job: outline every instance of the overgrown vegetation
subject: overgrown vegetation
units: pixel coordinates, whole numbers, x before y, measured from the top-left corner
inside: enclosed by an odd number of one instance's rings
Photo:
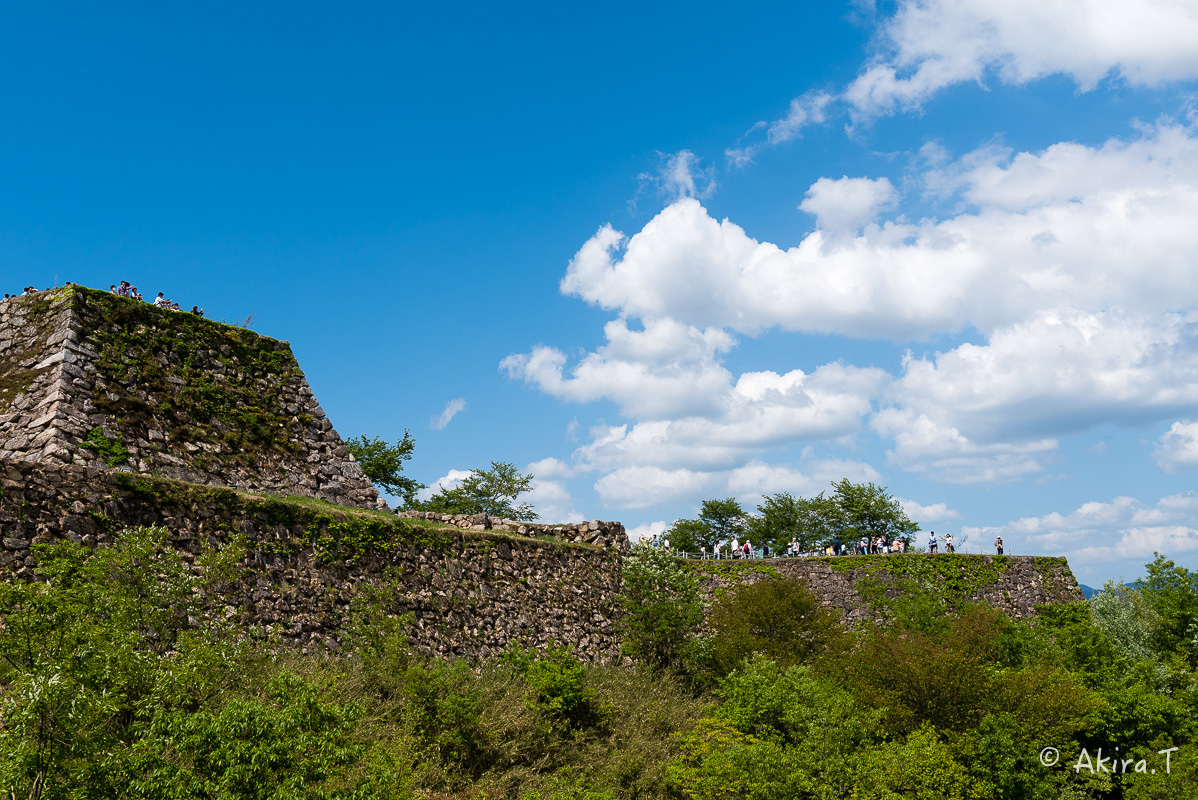
[[[623,560],[623,590],[622,601],[625,648],[628,655],[654,669],[672,669],[683,674],[703,669],[705,639],[699,635],[704,613],[704,606],[697,577],[683,567],[673,555],[661,549],[639,545]]]
[[[106,436],[98,425],[91,430],[88,434],[80,443],[79,447],[92,452],[94,456],[111,467],[119,466],[128,460],[129,452],[124,446],[119,438]]]
[[[380,613],[386,597],[366,590],[355,600],[355,618],[342,655],[305,657],[243,638],[204,605],[210,581],[229,579],[229,564],[242,558],[235,545],[201,554],[210,577],[197,576],[170,546],[162,529],[127,530],[113,547],[92,551],[70,542],[36,548],[42,580],[27,583],[11,578],[0,584],[0,783],[7,798],[408,798],[435,792],[466,797],[576,797],[665,796],[667,763],[677,747],[669,737],[702,712],[704,703],[672,676],[585,665],[565,648],[539,653],[518,647],[476,667],[417,656],[408,645],[402,623]]]
[[[70,542],[35,546],[40,580],[0,582],[0,783],[7,798],[354,798],[586,798],[590,800],[633,798],[859,798],[1040,799],[1078,798],[1143,800],[1198,797],[1198,677],[1190,632],[1198,602],[1198,575],[1160,557],[1152,563],[1143,589],[1112,585],[1090,603],[1044,607],[1033,622],[1016,621],[987,606],[967,605],[955,613],[916,603],[889,626],[841,629],[802,585],[765,572],[716,599],[706,623],[693,572],[653,548],[638,548],[626,562],[625,630],[632,667],[583,664],[568,648],[537,651],[518,646],[479,663],[431,660],[414,652],[405,635],[410,619],[386,613],[397,584],[385,577],[357,588],[340,653],[302,656],[241,635],[207,599],[215,584],[237,585],[249,545],[233,536],[199,554],[200,572],[176,553],[161,528],[123,532],[113,546],[92,551]],[[1103,773],[1093,767],[1099,748],[1128,766]],[[1055,767],[1040,762],[1049,746],[1061,753]]]
[[[120,421],[122,427],[146,439],[150,430],[171,434],[174,454],[199,469],[217,468],[218,464],[254,466],[260,454],[295,455],[299,447],[292,442],[312,420],[305,415],[287,411],[284,400],[290,383],[300,372],[288,345],[244,328],[229,326],[188,313],[163,311],[149,304],[75,286],[68,296],[75,308],[92,326],[90,342],[97,349],[95,406]]]
[[[729,673],[748,657],[760,653],[783,667],[809,662],[830,652],[843,650],[847,645],[847,638],[838,613],[821,605],[819,598],[800,581],[767,574],[757,582],[745,584],[717,599],[711,612],[709,623],[713,634],[711,652],[715,668],[721,673]]]

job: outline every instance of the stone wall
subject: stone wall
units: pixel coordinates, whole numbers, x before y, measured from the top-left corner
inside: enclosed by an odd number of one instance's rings
[[[402,510],[397,512],[397,516],[416,520],[435,521],[461,528],[477,530],[502,530],[525,536],[569,542],[591,544],[625,552],[631,547],[624,527],[620,522],[595,520],[554,525],[493,518],[485,514],[467,515],[456,515]]]
[[[1036,605],[1073,602],[1085,599],[1065,559],[1035,556],[1002,556],[951,554],[908,554],[749,560],[691,561],[686,563],[700,576],[702,589],[712,598],[738,585],[757,582],[771,575],[800,579],[821,597],[824,606],[838,610],[847,622],[886,621],[891,600],[915,592],[932,592],[945,600],[947,609],[971,602],[985,602],[1018,619],[1034,616]]]
[[[429,522],[416,524],[383,512],[354,510],[311,501],[299,501],[88,467],[0,459],[0,571],[35,578],[37,562],[32,545],[66,538],[92,547],[111,544],[125,527],[159,525],[169,529],[173,546],[192,564],[204,544],[222,545],[240,537],[245,544],[244,577],[210,598],[210,612],[236,619],[248,629],[306,649],[340,649],[342,629],[354,598],[367,589],[382,590],[385,614],[412,614],[414,642],[420,649],[443,656],[486,657],[515,641],[542,648],[552,643],[574,646],[582,658],[604,661],[618,658],[619,551],[594,545],[549,541],[492,530],[455,530]]]
[[[28,579],[36,578],[35,544],[67,539],[92,547],[111,544],[125,527],[157,525],[168,529],[172,545],[192,564],[205,544],[221,546],[239,539],[244,543],[243,577],[210,597],[210,612],[235,619],[248,629],[298,647],[337,650],[352,602],[365,591],[383,592],[386,614],[412,614],[415,643],[426,652],[475,658],[492,655],[514,641],[541,648],[551,644],[574,645],[581,657],[600,661],[619,659],[620,571],[626,538],[619,523],[543,526],[549,537],[497,527],[451,528],[441,520],[401,518],[386,512],[349,509],[311,500],[275,497],[89,467],[0,459],[0,570]],[[771,575],[801,578],[849,623],[887,619],[890,600],[916,592],[931,592],[950,608],[969,601],[985,601],[1020,619],[1033,615],[1036,605],[1083,599],[1064,558],[908,554],[833,558],[687,562],[711,597]],[[597,533],[612,537],[596,544],[563,540]]]
[[[0,458],[114,467],[191,482],[314,497],[343,505],[371,508],[383,502],[353,458],[321,408],[287,344],[240,328],[78,286],[0,301]]]

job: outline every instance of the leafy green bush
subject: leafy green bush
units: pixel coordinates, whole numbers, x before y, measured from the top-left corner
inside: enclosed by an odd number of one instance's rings
[[[847,639],[838,613],[821,605],[818,597],[800,580],[765,574],[758,582],[738,585],[714,604],[709,619],[712,636],[711,649],[716,666],[723,674],[731,671],[747,656],[759,652],[782,665],[808,663],[830,651],[834,653],[845,649]]]
[[[572,648],[552,647],[542,654],[520,647],[509,648],[504,660],[513,666],[529,687],[528,701],[533,708],[549,717],[553,723],[571,727],[595,725],[601,720],[604,711],[598,703],[595,692],[588,684],[586,667],[574,657]]]
[[[348,772],[363,753],[363,746],[354,738],[354,723],[362,715],[359,707],[338,705],[321,699],[319,690],[285,671],[269,682],[264,700],[235,698],[215,708],[161,710],[153,715],[130,760],[129,794],[134,797],[171,799],[206,798],[213,800],[331,798],[360,797]]]
[[[117,796],[124,745],[136,736],[151,709],[211,698],[236,659],[236,642],[220,636],[217,628],[192,629],[191,616],[200,612],[196,593],[204,584],[169,545],[167,532],[159,527],[124,531],[113,546],[93,552],[72,542],[35,545],[41,581],[26,582],[11,577],[0,584],[0,688],[0,712],[5,723],[0,729],[0,784],[29,797],[86,796]]]
[[[663,549],[638,544],[624,559],[622,572],[623,588],[620,602],[624,611],[622,622],[625,651],[633,658],[654,668],[674,668],[683,671],[695,671],[702,642],[697,637],[704,611],[697,577],[686,570],[673,555]]]

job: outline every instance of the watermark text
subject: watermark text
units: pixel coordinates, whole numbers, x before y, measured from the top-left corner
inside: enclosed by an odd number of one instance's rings
[[[1101,773],[1115,774],[1126,773],[1137,773],[1156,774],[1158,765],[1162,767],[1165,774],[1171,774],[1171,757],[1179,748],[1173,747],[1158,751],[1157,756],[1163,756],[1163,764],[1156,758],[1151,765],[1147,758],[1129,758],[1120,753],[1120,748],[1116,746],[1105,754],[1102,746],[1092,755],[1086,748],[1082,748],[1075,763],[1071,765],[1076,774],[1086,769],[1090,774]],[[1060,762],[1061,754],[1056,747],[1044,747],[1039,754],[1039,759],[1042,765],[1052,768]]]

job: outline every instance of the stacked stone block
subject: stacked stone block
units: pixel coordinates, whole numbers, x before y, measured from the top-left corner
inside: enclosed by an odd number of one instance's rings
[[[435,521],[465,529],[480,530],[500,530],[537,538],[552,539],[566,542],[591,544],[624,552],[630,547],[625,528],[620,522],[595,520],[561,524],[542,524],[490,517],[486,514],[460,515],[401,510],[397,512],[398,516],[410,519]]]
[[[386,506],[325,415],[286,343],[238,328],[78,286],[0,301],[0,458],[114,468],[191,482],[318,498],[342,505],[371,508]],[[123,448],[127,456],[110,464],[85,442],[95,432]],[[241,363],[235,351],[261,354],[261,362]],[[247,419],[255,429],[253,437],[246,436]]]

